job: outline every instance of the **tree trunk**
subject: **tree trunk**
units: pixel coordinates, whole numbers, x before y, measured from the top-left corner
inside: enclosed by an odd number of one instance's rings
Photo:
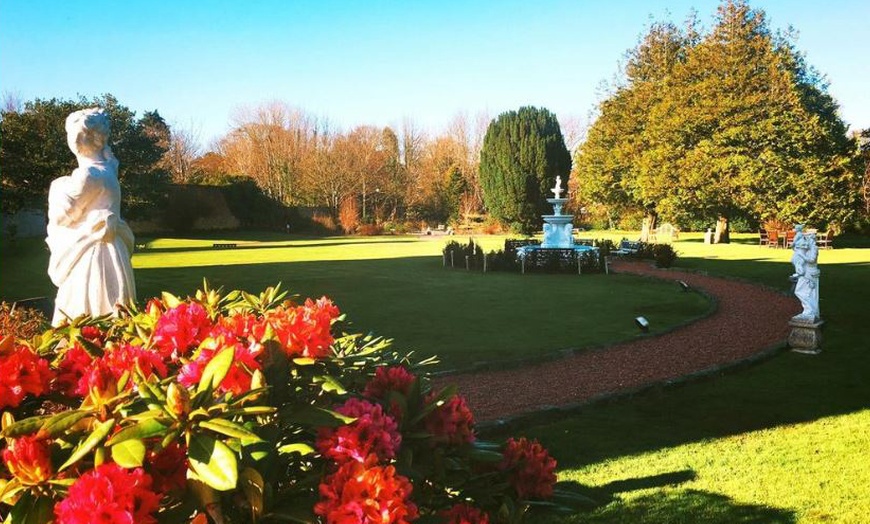
[[[730,243],[729,221],[727,216],[719,216],[716,226],[713,243],[715,244],[724,243]]]
[[[657,219],[657,213],[648,211],[643,221],[640,239],[641,242],[650,242],[651,233],[655,230]]]

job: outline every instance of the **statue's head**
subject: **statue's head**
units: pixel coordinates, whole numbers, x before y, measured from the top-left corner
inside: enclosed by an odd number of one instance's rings
[[[67,117],[65,125],[68,144],[72,152],[78,156],[94,159],[107,159],[111,153],[108,144],[110,132],[110,119],[103,109],[94,107],[74,112]]]

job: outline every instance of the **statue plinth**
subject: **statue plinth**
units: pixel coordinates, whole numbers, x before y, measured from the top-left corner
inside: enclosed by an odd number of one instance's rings
[[[798,317],[794,317],[788,322],[791,329],[788,339],[788,346],[795,352],[807,354],[819,354],[821,350],[822,335],[821,334],[821,327],[825,322],[819,319],[809,319]]]

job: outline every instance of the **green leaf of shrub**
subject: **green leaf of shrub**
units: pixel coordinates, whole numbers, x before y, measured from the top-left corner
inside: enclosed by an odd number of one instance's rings
[[[162,299],[168,308],[175,308],[183,302],[174,295],[168,292],[163,291],[162,294]]]
[[[476,461],[488,463],[497,463],[503,460],[504,457],[502,453],[499,452],[481,449],[472,449],[469,453],[470,458]]]
[[[200,381],[198,385],[197,392],[206,390],[209,386],[214,389],[223,381],[232,365],[235,351],[233,346],[228,346],[219,351],[206,366],[204,370]]]
[[[52,521],[54,515],[53,514],[54,501],[49,496],[41,496],[35,497],[28,491],[23,494],[19,499],[8,515],[4,522],[10,524],[46,524]]]
[[[188,453],[189,462],[191,467],[201,480],[214,489],[220,491],[227,491],[236,488],[238,477],[238,466],[236,457],[232,450],[222,442],[204,435],[195,435],[191,438]]]
[[[106,445],[112,446],[125,440],[132,439],[143,439],[157,436],[161,436],[165,434],[168,428],[167,426],[156,419],[153,418],[140,421],[133,425],[125,428],[121,430],[110,438]]]
[[[43,416],[30,417],[13,423],[0,433],[3,437],[10,438],[16,438],[22,436],[33,434],[43,426],[52,416],[43,415]]]
[[[257,435],[241,425],[224,419],[211,419],[213,420],[203,421],[198,424],[202,427],[226,436],[238,438],[243,440],[254,441],[261,441],[262,439]]]
[[[114,427],[115,423],[114,418],[98,424],[94,431],[77,447],[67,461],[60,467],[58,471],[62,471],[82,458],[100,444],[108,435]]]
[[[240,475],[240,483],[246,499],[250,505],[254,523],[256,522],[263,513],[264,505],[264,480],[258,471],[252,468],[245,468]]]
[[[321,387],[323,391],[329,393],[333,392],[337,394],[342,395],[346,393],[346,390],[342,384],[335,378],[329,375],[323,375],[316,378],[322,381]]]
[[[54,438],[62,434],[68,429],[83,419],[90,415],[90,413],[83,411],[74,410],[57,413],[47,420],[38,433],[42,437]]]
[[[112,446],[111,451],[113,461],[123,467],[128,468],[140,467],[143,464],[146,451],[145,445],[143,441],[138,439],[128,439]]]
[[[280,409],[279,416],[283,422],[296,424],[309,427],[339,427],[350,423],[357,419],[353,417],[349,417],[333,411],[309,405],[304,405],[300,406],[290,406]]]
[[[293,443],[278,447],[278,453],[285,454],[298,453],[303,456],[310,454],[314,452],[314,448],[307,444],[303,443]]]

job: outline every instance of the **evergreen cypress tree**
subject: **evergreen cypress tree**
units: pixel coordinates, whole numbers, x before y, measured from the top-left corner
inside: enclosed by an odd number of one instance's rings
[[[548,213],[550,209],[545,199],[552,195],[547,193],[554,185],[557,176],[561,176],[565,188],[571,169],[571,158],[564,141],[559,124],[554,114],[543,108],[523,107],[516,111],[505,112],[491,122],[484,139],[480,158],[480,181],[484,202],[491,216],[519,231],[528,233],[540,228],[542,214]]]

